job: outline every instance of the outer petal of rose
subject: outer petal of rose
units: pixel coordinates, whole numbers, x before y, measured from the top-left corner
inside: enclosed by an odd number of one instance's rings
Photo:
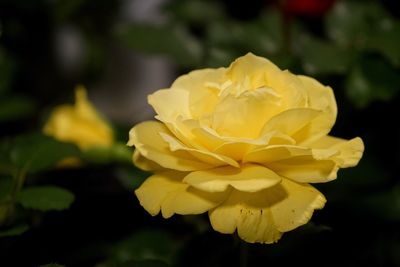
[[[271,206],[271,211],[275,225],[279,231],[284,232],[290,231],[306,223],[310,220],[315,209],[322,209],[326,201],[325,197],[320,192],[310,185],[293,182],[287,179],[283,179],[281,184],[285,191],[286,191],[287,197]]]
[[[262,164],[282,176],[289,178],[298,182],[310,183],[325,182],[335,179],[338,168],[336,163],[333,157],[339,152],[334,149],[313,149],[302,147],[286,145],[277,145],[268,147],[251,152],[244,157],[243,162],[253,162]]]
[[[134,145],[141,154],[148,159],[155,162],[165,168],[173,169],[183,171],[189,171],[205,169],[213,167],[213,166],[199,160],[186,151],[171,151],[167,142],[166,142],[161,138],[160,133],[170,134],[170,132],[162,123],[154,121],[147,121],[138,124],[130,130],[128,145],[132,146]]]
[[[136,166],[141,169],[147,171],[154,171],[165,170],[165,168],[164,168],[155,162],[143,157],[139,151],[140,150],[135,149],[133,154],[133,158],[132,158],[135,165]]]
[[[212,226],[215,230],[224,233],[232,233],[237,229],[239,236],[248,242],[272,243],[277,241],[281,236],[283,232],[289,231],[308,222],[312,215],[314,209],[321,209],[326,201],[323,195],[309,185],[299,184],[283,179],[281,184],[275,186],[256,193],[251,193],[241,192],[234,190],[226,201],[209,212],[209,215]]]
[[[309,156],[303,156],[269,163],[264,165],[280,175],[288,178],[294,181],[302,183],[321,183],[328,182],[332,180],[336,179],[339,168],[336,163],[332,160],[316,160]]]
[[[207,163],[211,165],[216,166],[230,165],[235,167],[239,167],[239,165],[236,161],[229,157],[204,150],[200,150],[192,148],[186,146],[178,140],[169,134],[160,132],[160,135],[163,140],[168,143],[171,151],[183,151],[187,152],[201,161]]]
[[[282,112],[276,115],[269,120],[264,126],[261,132],[262,135],[271,131],[279,131],[287,135],[291,136],[312,122],[316,118],[322,113],[317,110],[309,108],[293,108],[295,109],[290,109]]]
[[[295,157],[306,156],[310,156],[316,160],[326,160],[331,158],[339,153],[337,149],[331,148],[323,148],[313,149],[306,147],[299,146],[293,145],[272,145],[253,150],[244,156],[242,162],[254,162],[263,164],[273,162],[289,159]]]
[[[226,136],[220,135],[214,130],[196,120],[186,120],[182,121],[183,126],[181,127],[191,132],[189,143],[194,147],[204,150],[208,150],[218,154],[227,156],[235,160],[241,160],[246,153],[254,148],[261,147],[271,144],[293,144],[296,142],[291,137],[277,131],[271,131],[255,139]]]
[[[308,144],[308,142],[312,142],[322,136],[328,134],[335,122],[337,114],[337,107],[334,95],[332,90],[329,86],[325,86],[320,83],[316,80],[310,77],[300,75],[296,77],[298,77],[302,82],[307,91],[308,97],[308,107],[322,111],[322,115],[317,118],[310,124],[297,134],[297,138],[294,138],[300,143]]]
[[[135,193],[144,209],[154,216],[161,212],[164,218],[170,218],[174,213],[183,215],[203,213],[213,208],[226,199],[230,191],[217,193],[209,193],[198,190],[191,187],[187,184],[181,182],[181,179],[184,177],[185,173],[173,171],[164,172],[158,173],[146,179],[144,183],[135,191]]]
[[[189,94],[189,108],[191,112],[193,118],[198,118],[202,116],[211,112],[218,101],[219,87],[223,81],[222,78],[224,74],[226,69],[224,68],[212,69],[206,69],[196,70],[189,73],[181,76],[172,84],[171,89],[174,90],[186,90]]]
[[[360,160],[363,154],[364,149],[364,145],[362,139],[358,137],[348,140],[343,139],[330,136],[325,136],[314,142],[309,146],[316,148],[325,149],[330,148],[328,149],[333,149],[339,151],[338,155],[335,156],[334,159],[337,163],[339,167],[344,168],[356,166]]]
[[[252,164],[242,165],[242,168],[226,167],[221,167],[207,170],[192,172],[185,177],[183,181],[198,189],[209,192],[221,192],[227,190],[231,186],[239,191],[252,192],[256,192],[275,185],[281,181],[281,177],[272,171],[263,166]]]
[[[226,79],[229,79],[235,82],[242,82],[248,80],[249,83],[248,86],[253,89],[261,87],[266,85],[267,80],[271,77],[271,78],[277,74],[281,71],[277,66],[270,61],[264,58],[256,56],[251,53],[249,53],[244,56],[240,57],[233,62],[227,70],[226,75]]]
[[[244,240],[251,243],[273,243],[279,240],[282,234],[276,227],[273,218],[270,208],[273,204],[283,200],[287,197],[286,193],[281,185],[279,185],[254,193],[250,193],[233,190],[227,200],[209,212],[209,216],[212,227],[219,232],[229,234],[234,233],[236,229],[239,236]]]
[[[182,116],[186,118],[191,118],[191,115],[189,107],[189,92],[185,90],[180,90],[162,89],[148,96],[148,100],[149,104],[153,107],[157,114],[157,118],[163,121],[168,122],[174,122],[178,116]]]

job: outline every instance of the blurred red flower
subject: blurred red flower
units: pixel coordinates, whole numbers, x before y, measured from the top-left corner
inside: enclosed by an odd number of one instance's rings
[[[334,4],[335,0],[284,0],[282,1],[283,5],[283,8],[286,12],[295,15],[297,15],[315,17],[323,16],[332,6]]]

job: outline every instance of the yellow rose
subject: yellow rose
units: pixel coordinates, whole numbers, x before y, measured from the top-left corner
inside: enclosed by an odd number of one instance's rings
[[[43,129],[44,133],[61,141],[75,143],[82,150],[97,146],[110,146],[113,142],[113,132],[111,128],[101,117],[92,104],[88,101],[86,91],[83,86],[78,86],[75,91],[75,105],[62,105],[55,108]]]
[[[268,60],[249,53],[235,61],[227,68],[196,70],[180,77],[167,89],[160,90],[149,96],[148,100],[155,110],[158,121],[147,121],[134,126],[130,132],[128,145],[136,146],[132,161],[140,168],[155,172],[135,192],[142,206],[153,216],[161,212],[165,219],[175,214],[198,214],[208,212],[212,227],[222,233],[237,233],[241,238],[248,242],[272,243],[277,241],[282,234],[308,222],[314,210],[323,208],[326,198],[309,183],[324,183],[335,179],[339,168],[355,166],[362,156],[364,145],[360,138],[345,140],[327,135],[336,121],[337,108],[332,89],[309,77],[297,75],[281,70]]]

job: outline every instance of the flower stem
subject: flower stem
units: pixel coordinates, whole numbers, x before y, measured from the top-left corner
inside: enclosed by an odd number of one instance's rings
[[[241,240],[240,241],[239,245],[240,247],[240,253],[239,255],[240,259],[239,266],[242,267],[247,267],[248,265],[248,245],[245,241]]]
[[[26,178],[26,171],[23,169],[15,172],[14,177],[14,182],[12,191],[11,195],[11,199],[12,203],[15,203],[17,199],[19,193],[22,188]]]

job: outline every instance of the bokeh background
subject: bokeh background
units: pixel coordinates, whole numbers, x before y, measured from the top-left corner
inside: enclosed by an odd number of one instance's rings
[[[398,171],[400,164],[400,125],[398,116],[400,104],[400,6],[397,0],[259,0],[255,1],[179,0],[0,0],[0,266],[39,266],[43,265],[116,267],[122,266],[285,266],[290,264],[313,266],[400,266],[400,187]],[[206,216],[176,216],[167,220],[147,214],[139,205],[133,193],[148,174],[137,170],[129,161],[131,151],[96,151],[89,155],[77,156],[71,147],[53,143],[39,134],[53,107],[73,102],[74,88],[78,83],[88,87],[89,98],[114,128],[118,142],[122,144],[127,141],[129,129],[136,123],[154,116],[146,100],[147,94],[170,85],[177,76],[197,68],[228,66],[231,61],[248,52],[267,57],[283,69],[290,69],[293,73],[311,75],[334,89],[340,114],[331,134],[344,138],[362,137],[367,149],[358,167],[339,172],[338,180],[315,186],[327,196],[328,202],[324,209],[315,213],[310,223],[285,235],[274,245],[244,244],[234,235],[222,235],[211,230]],[[27,200],[10,205],[7,201],[11,180],[7,167],[12,157],[20,154],[37,157],[43,163],[28,175],[23,187],[49,185],[64,189],[75,197],[72,205],[60,195],[55,196],[65,207],[36,206]],[[55,168],[50,165],[64,154],[83,158],[85,164],[72,168]],[[39,155],[33,154],[44,147],[46,152]]]

